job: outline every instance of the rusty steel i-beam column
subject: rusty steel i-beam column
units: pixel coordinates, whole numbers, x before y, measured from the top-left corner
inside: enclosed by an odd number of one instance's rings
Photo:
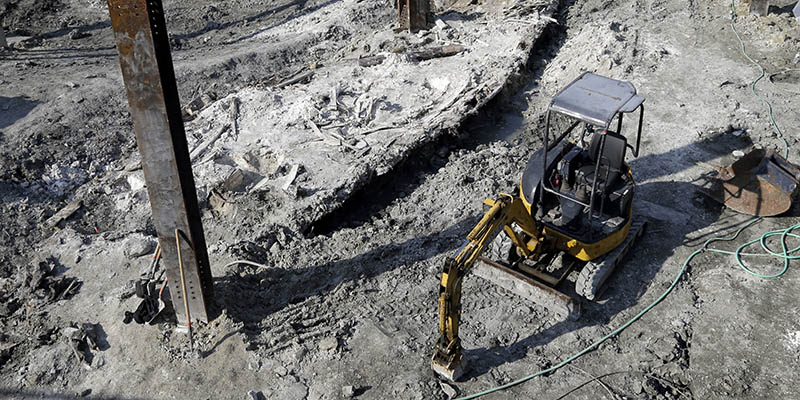
[[[411,32],[415,32],[427,28],[430,11],[430,0],[398,0],[397,6],[398,8],[398,28],[401,30],[407,30]]]
[[[162,250],[162,264],[165,268],[173,305],[179,324],[187,325],[175,233],[178,228],[181,238],[180,243],[190,315],[192,320],[208,321],[211,317],[207,301],[213,294],[213,285],[183,122],[161,0],[107,0],[132,119],[152,210],[153,221]]]

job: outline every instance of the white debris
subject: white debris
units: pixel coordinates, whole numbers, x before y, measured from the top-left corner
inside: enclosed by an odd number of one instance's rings
[[[446,30],[451,28],[450,25],[441,19],[436,19],[435,24],[436,27],[441,30]]]
[[[295,179],[298,173],[299,168],[299,164],[293,164],[290,171],[286,178],[286,179],[285,183],[281,186],[282,190],[286,191],[291,186]]]
[[[135,192],[140,190],[144,188],[146,184],[145,183],[144,179],[143,179],[138,175],[132,175],[134,174],[127,176],[126,180],[130,188],[130,190]]]
[[[132,257],[139,257],[150,253],[153,249],[155,244],[153,238],[138,236],[129,238],[125,243],[123,252],[125,256]]]
[[[323,351],[328,351],[335,350],[338,346],[338,339],[335,337],[327,337],[320,340],[319,345],[319,349]]]
[[[800,331],[789,331],[785,336],[784,344],[788,351],[794,353],[800,350]]]
[[[793,9],[793,13],[799,24],[800,22],[800,1],[798,1],[798,2]],[[797,59],[797,56],[794,58]],[[797,54],[800,55],[800,53]],[[797,61],[794,62],[797,63]]]
[[[457,395],[457,390],[452,386],[444,382],[440,382],[440,385],[443,391],[448,397],[448,399],[452,399],[456,397]]]
[[[352,385],[342,386],[342,393],[343,397],[348,398],[354,397],[355,393],[355,389]]]
[[[450,80],[446,78],[442,77],[436,77],[428,79],[428,83],[436,92],[441,93],[446,92],[450,85]]]

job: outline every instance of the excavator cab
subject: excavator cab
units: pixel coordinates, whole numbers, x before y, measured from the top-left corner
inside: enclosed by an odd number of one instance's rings
[[[442,271],[439,294],[440,335],[431,365],[436,373],[450,380],[456,380],[463,373],[464,365],[458,333],[461,309],[461,282],[469,271],[511,291],[531,299],[568,318],[575,318],[579,315],[581,298],[591,301],[599,296],[608,277],[643,230],[645,221],[634,220],[632,204],[635,187],[631,170],[625,159],[629,151],[635,158],[639,154],[644,112],[643,100],[631,83],[585,72],[559,92],[552,100],[546,114],[542,148],[532,155],[523,173],[518,191],[483,201],[488,209],[481,220],[468,235],[465,243],[454,255],[448,258]],[[623,115],[638,111],[638,128],[633,142],[622,134]],[[556,137],[551,137],[551,118],[558,114],[567,121],[568,127]],[[570,134],[577,134],[577,141],[566,140]]]
[[[536,218],[545,221],[552,227],[573,228],[572,222],[587,222],[581,226],[586,229],[579,233],[584,242],[593,242],[604,235],[596,230],[607,231],[612,219],[625,217],[633,195],[633,180],[625,160],[628,148],[636,158],[639,152],[644,112],[643,97],[636,95],[636,88],[629,82],[617,80],[586,72],[580,76],[557,94],[553,99],[545,117],[545,129],[543,133],[543,146],[548,152],[540,150],[532,156],[523,174],[520,190],[524,200],[537,213]],[[623,115],[639,110],[638,127],[634,146],[622,135]],[[551,142],[551,114],[561,114],[571,120],[570,126]],[[580,145],[564,139],[581,124]],[[566,214],[566,224],[553,218],[551,213]],[[577,218],[575,210],[584,211],[585,218]],[[616,118],[616,130],[611,129]],[[586,142],[587,135],[590,140],[587,147]]]

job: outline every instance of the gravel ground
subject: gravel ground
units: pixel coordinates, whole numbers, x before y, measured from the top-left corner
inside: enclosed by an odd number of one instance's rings
[[[692,182],[710,165],[732,163],[732,150],[782,146],[769,124],[765,107],[748,90],[759,71],[742,56],[730,25],[730,4],[668,0],[562,1],[552,15],[557,21],[529,40],[529,60],[504,64],[486,54],[472,68],[505,71],[500,93],[477,110],[458,108],[456,126],[404,153],[384,174],[371,174],[324,211],[310,216],[280,210],[298,200],[273,191],[231,194],[220,204],[209,199],[202,207],[220,317],[197,328],[194,351],[169,317],[153,325],[122,324],[123,315],[138,305],[130,284],[148,265],[155,234],[151,223],[115,51],[104,2],[10,0],[0,14],[15,50],[0,53],[0,234],[6,244],[0,253],[0,397],[17,398],[247,398],[249,390],[275,399],[400,398],[447,398],[449,393],[472,394],[551,366],[615,329],[657,298],[678,274],[686,257],[710,237],[731,234],[747,219],[699,195]],[[445,387],[430,371],[429,363],[437,333],[436,299],[440,266],[480,217],[483,199],[515,188],[526,160],[539,145],[543,113],[552,95],[584,69],[633,82],[647,101],[641,156],[629,159],[638,186],[635,206],[651,223],[598,302],[586,304],[579,320],[563,320],[545,308],[472,276],[465,279],[462,338],[470,367],[464,380]],[[707,253],[697,257],[671,295],[633,326],[569,366],[488,398],[665,399],[698,398],[795,398],[800,328],[793,316],[800,307],[794,292],[800,277],[792,267],[781,279],[763,280],[744,274],[728,256]],[[333,2],[165,2],[179,86],[184,104],[211,92],[216,100],[187,126],[200,130],[205,117],[226,118],[231,95],[242,99],[243,109],[258,107],[262,97],[245,97],[317,65],[332,65],[361,54],[376,32],[390,31],[394,13],[390,2]],[[737,3],[737,26],[750,54],[768,73],[757,88],[770,103],[791,147],[789,160],[797,160],[798,74],[793,60],[800,49],[800,31],[789,1],[775,1],[768,17],[746,16],[746,5]],[[534,21],[534,13],[511,17],[496,12],[517,3],[487,5],[477,2],[457,15],[507,27],[511,33]],[[97,347],[85,364],[77,360],[69,344],[72,323],[97,323]],[[799,222],[796,206],[785,215],[764,220],[746,231],[735,243]],[[83,205],[53,227],[49,219],[78,198]],[[265,266],[225,265],[242,257]],[[750,259],[759,270],[771,271],[780,266]],[[74,280],[81,284],[54,298],[53,294]],[[228,177],[210,169],[207,178],[223,181]],[[298,91],[280,92],[295,102]]]

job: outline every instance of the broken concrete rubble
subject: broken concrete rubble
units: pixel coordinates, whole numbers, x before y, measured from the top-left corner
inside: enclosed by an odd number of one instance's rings
[[[749,12],[754,15],[759,16],[767,16],[768,12],[770,0],[750,0]]]
[[[74,277],[68,277],[63,275],[63,265],[54,257],[48,257],[46,260],[37,262],[35,267],[28,267],[28,271],[22,270],[19,277],[24,279],[25,284],[33,295],[26,295],[18,292],[15,297],[20,300],[28,298],[40,302],[53,302],[71,297],[79,291],[82,285],[81,281]],[[8,312],[13,312],[10,306]],[[14,302],[13,298],[8,300]]]
[[[91,36],[91,34],[89,33],[76,28],[76,29],[71,30],[69,34],[69,38],[72,40],[77,40],[85,38]]]
[[[152,253],[156,243],[154,239],[150,237],[137,236],[129,237],[126,241],[124,249],[124,255],[133,258],[140,257]]]
[[[333,337],[328,337],[323,339],[322,339],[319,344],[319,349],[323,351],[332,351],[336,350],[338,346],[338,342],[337,338]]]
[[[440,382],[440,385],[443,392],[444,392],[448,399],[452,399],[456,397],[458,393],[456,389],[454,387],[449,384],[445,382]]]

